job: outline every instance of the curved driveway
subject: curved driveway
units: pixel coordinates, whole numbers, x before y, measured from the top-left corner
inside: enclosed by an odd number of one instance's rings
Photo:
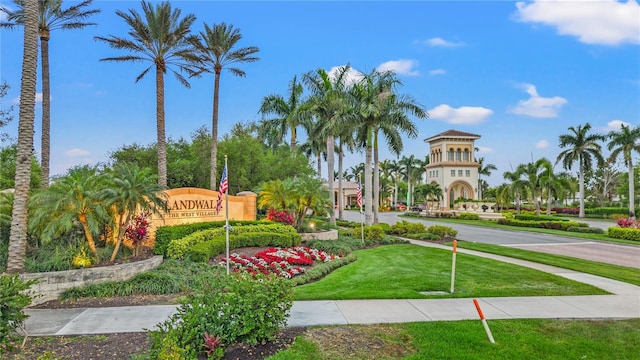
[[[544,234],[515,230],[506,230],[451,223],[445,224],[458,231],[458,239],[468,241],[499,245],[535,251],[562,255],[630,267],[640,268],[640,246],[627,245],[612,243],[607,243],[562,236]],[[424,223],[427,227],[433,225],[443,225],[443,223],[420,218],[399,218],[398,213],[386,212],[379,215],[380,222],[394,224],[401,220]],[[359,222],[361,217],[358,212],[350,211],[344,211],[345,220]],[[607,228],[609,224],[601,222],[589,222],[591,226]]]

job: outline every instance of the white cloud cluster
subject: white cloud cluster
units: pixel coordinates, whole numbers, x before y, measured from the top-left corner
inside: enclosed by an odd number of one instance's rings
[[[486,118],[493,114],[492,110],[487,108],[481,107],[464,106],[457,108],[453,108],[446,104],[442,104],[432,109],[428,110],[431,119],[436,119],[443,120],[451,124],[478,124],[484,122]]]
[[[574,36],[584,43],[615,46],[625,43],[640,44],[640,4],[635,0],[620,1],[614,0],[579,1],[555,0],[538,0],[531,2],[516,2],[517,10],[515,15],[516,19],[523,22],[540,23],[557,28],[558,34]]]
[[[398,60],[388,61],[378,66],[376,70],[383,72],[386,71],[392,71],[399,75],[414,76],[420,75],[420,72],[413,69],[418,66],[418,62],[413,60],[400,59]]]
[[[466,44],[463,42],[456,42],[448,41],[444,39],[439,37],[434,37],[436,38],[432,38],[425,41],[426,44],[433,47],[444,47],[451,48],[463,46]]]
[[[632,125],[630,123],[620,120],[613,120],[608,122],[606,127],[602,127],[600,130],[605,133],[607,133],[611,131],[618,131],[621,129],[622,125],[631,127],[630,126]]]
[[[360,81],[364,76],[364,74],[357,70],[351,67],[346,75],[345,85],[349,86],[354,84]],[[344,65],[342,66],[337,66],[333,67],[327,72],[330,78],[334,79],[337,73],[341,67],[346,66]]]
[[[544,139],[539,141],[535,144],[535,148],[540,149],[545,149],[549,147],[549,142],[546,140]]]
[[[431,70],[429,73],[430,77],[431,76],[443,75],[446,74],[446,70],[441,68],[439,68],[437,69]]]
[[[509,109],[509,112],[516,114],[539,118],[550,118],[557,117],[560,108],[569,102],[565,98],[557,96],[549,98],[539,96],[535,86],[531,84],[523,84],[521,85],[530,96],[530,98],[526,100],[520,100],[516,106]]]

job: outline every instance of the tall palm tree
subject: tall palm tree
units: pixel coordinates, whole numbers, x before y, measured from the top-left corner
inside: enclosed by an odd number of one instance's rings
[[[260,50],[255,46],[235,48],[238,43],[242,38],[240,30],[223,22],[209,27],[206,23],[204,24],[205,30],[201,31],[198,40],[194,42],[197,50],[197,53],[205,67],[204,71],[210,72],[214,73],[214,84],[213,103],[212,126],[211,167],[210,171],[211,183],[211,190],[216,190],[217,148],[218,143],[219,101],[220,75],[225,68],[236,76],[245,77],[246,73],[242,70],[233,64],[259,61],[259,57],[253,56]]]
[[[160,210],[166,211],[166,197],[161,191],[154,176],[152,176],[149,168],[140,169],[136,164],[124,163],[119,163],[114,166],[114,170],[107,179],[108,185],[101,195],[105,200],[106,207],[112,207],[115,212],[116,227],[118,235],[110,261],[113,262],[118,252],[125,234],[125,229],[137,212],[147,212],[157,214],[162,214]]]
[[[181,9],[172,9],[169,1],[155,4],[142,0],[143,16],[131,8],[127,14],[117,9],[116,13],[130,27],[129,34],[131,39],[122,38],[111,35],[107,37],[95,36],[96,40],[106,42],[111,48],[128,51],[128,55],[104,58],[100,61],[133,62],[145,61],[152,63],[138,75],[135,81],[139,82],[153,67],[155,71],[158,169],[158,183],[164,190],[167,186],[167,175],[164,97],[164,75],[169,69],[183,86],[190,88],[190,84],[182,74],[173,69],[174,66],[190,75],[195,75],[199,69],[195,66],[199,60],[194,51],[192,44],[189,40],[190,28],[196,19],[195,15],[189,14],[181,18]]]
[[[38,5],[37,0],[24,0],[23,12],[24,16],[24,41],[20,97],[17,152],[14,199],[12,214],[8,254],[7,273],[18,273],[24,271],[24,259],[26,251],[27,233],[27,204],[29,197],[30,179],[34,129],[36,80],[38,47]]]
[[[411,187],[413,177],[415,170],[419,164],[420,160],[414,156],[416,155],[411,154],[410,156],[403,156],[398,162],[401,167],[401,171],[404,175],[407,180],[407,207],[411,207],[411,200],[413,199],[412,194]]]
[[[577,128],[572,126],[567,129],[572,133],[560,135],[559,140],[559,148],[568,148],[562,151],[557,157],[556,163],[561,161],[565,169],[570,170],[574,162],[578,162],[579,170],[579,184],[580,202],[579,217],[582,218],[585,216],[584,206],[585,202],[584,179],[584,174],[586,170],[592,168],[594,158],[600,167],[604,162],[602,154],[601,146],[598,142],[605,140],[605,136],[598,134],[589,134],[591,126],[588,122],[584,126],[579,124]]]
[[[388,166],[388,167],[391,177],[393,178],[394,186],[393,200],[393,204],[397,204],[398,190],[398,178],[400,174],[400,166],[396,160],[391,160]]]
[[[333,174],[334,170],[335,137],[339,132],[339,128],[336,124],[342,115],[348,102],[346,89],[347,85],[346,82],[351,68],[347,65],[339,68],[334,74],[330,74],[322,69],[306,73],[303,77],[303,81],[309,90],[311,95],[308,101],[319,125],[320,132],[326,140],[326,147],[328,183],[329,195],[331,204],[330,219],[330,223],[335,225],[336,221],[335,211],[335,195]]]
[[[520,164],[516,169],[516,173],[520,181],[521,186],[523,186],[527,188],[529,196],[529,200],[535,203],[536,213],[539,217],[540,213],[540,204],[543,186],[545,181],[545,178],[549,176],[550,169],[552,168],[550,161],[545,158],[538,159],[539,160],[525,164]]]
[[[629,190],[629,218],[635,219],[635,203],[634,180],[633,153],[636,152],[640,153],[640,125],[632,129],[630,126],[622,125],[620,131],[612,131],[607,135],[609,139],[608,148],[611,152],[610,159],[614,160],[622,154],[625,164],[628,168]]]
[[[49,55],[49,41],[51,31],[59,29],[63,30],[78,29],[97,24],[83,21],[91,16],[100,12],[100,9],[85,9],[91,4],[92,0],[86,0],[65,9],[62,8],[62,0],[39,0],[38,21],[42,67],[41,77],[42,81],[42,118],[41,141],[41,186],[45,187],[49,185],[50,164],[50,78]],[[0,6],[0,12],[4,12],[7,16],[7,22],[0,22],[0,27],[12,28],[18,25],[24,25],[24,0],[11,0],[17,8],[14,12]]]
[[[76,221],[81,224],[88,245],[95,258],[99,259],[93,235],[99,231],[99,225],[109,219],[106,203],[101,193],[106,180],[104,174],[98,172],[96,168],[87,166],[79,166],[69,170],[65,176],[54,180],[50,187],[34,195],[30,204],[31,216],[29,222],[29,229],[39,233],[44,242],[50,240],[56,236],[71,229]]]
[[[508,171],[503,173],[503,178],[511,183],[503,190],[508,192],[510,194],[502,194],[502,199],[510,199],[512,196],[507,196],[512,194],[513,198],[516,202],[516,213],[520,214],[521,210],[521,206],[522,198],[527,195],[527,189],[524,183],[520,178],[520,173],[516,170],[512,171]]]
[[[484,157],[480,157],[477,161],[479,165],[478,172],[478,200],[482,200],[482,192],[481,175],[489,177],[492,173],[492,171],[498,170],[497,169],[497,168],[494,164],[490,164],[490,163],[485,164],[485,159]]]
[[[314,156],[316,159],[317,178],[322,179],[322,158],[326,159],[326,140],[321,132],[322,124],[316,121],[311,121],[304,125],[304,128],[307,134],[307,141],[301,145],[301,151],[308,157]]]
[[[267,132],[273,133],[276,137],[276,143],[281,143],[283,138],[287,131],[291,132],[290,148],[292,155],[296,153],[297,137],[297,132],[298,126],[303,125],[310,120],[310,114],[303,105],[305,101],[302,97],[303,91],[303,86],[298,81],[295,75],[289,85],[289,90],[288,99],[286,100],[280,95],[270,95],[263,98],[259,111],[263,116],[273,114],[279,117],[264,120],[261,125],[267,129],[272,130]]]

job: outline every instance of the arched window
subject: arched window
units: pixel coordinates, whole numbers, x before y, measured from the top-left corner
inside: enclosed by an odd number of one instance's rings
[[[463,160],[465,161],[469,161],[469,150],[467,149],[465,149],[463,155]]]
[[[460,161],[461,159],[461,149],[458,148],[456,152],[456,156],[455,159],[456,161]]]
[[[453,161],[454,159],[454,152],[453,148],[451,148],[448,153],[448,161]]]

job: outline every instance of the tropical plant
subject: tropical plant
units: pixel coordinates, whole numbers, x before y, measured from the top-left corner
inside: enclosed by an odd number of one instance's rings
[[[557,156],[556,163],[562,161],[564,168],[570,170],[573,163],[578,162],[579,170],[579,186],[580,200],[579,217],[582,218],[586,215],[584,210],[585,204],[584,174],[586,169],[591,169],[593,165],[593,159],[595,159],[598,166],[602,165],[604,161],[601,148],[599,141],[603,141],[605,137],[599,134],[588,134],[592,126],[588,123],[576,126],[577,128],[572,126],[567,129],[572,133],[560,135],[559,140],[559,148],[568,148],[564,150]]]
[[[295,213],[295,226],[299,231],[302,227],[306,213],[310,216],[318,212],[322,212],[328,204],[328,195],[326,189],[324,189],[322,181],[319,179],[311,177],[298,177],[293,181],[293,185],[291,193],[292,203],[293,209]]]
[[[270,95],[263,98],[259,111],[263,116],[272,114],[277,117],[270,119],[264,119],[261,123],[262,133],[273,135],[266,138],[273,138],[273,144],[280,144],[287,131],[291,132],[290,148],[293,155],[297,150],[297,128],[311,120],[309,111],[305,111],[304,100],[302,96],[304,88],[298,81],[295,75],[289,84],[288,99],[285,100],[281,95]]]
[[[33,233],[39,235],[43,242],[51,241],[54,237],[72,229],[76,220],[81,224],[87,243],[94,257],[98,260],[98,254],[93,236],[99,232],[101,224],[108,223],[110,218],[107,205],[102,191],[105,187],[106,180],[105,175],[96,168],[85,165],[71,168],[64,177],[55,178],[49,188],[41,190],[32,197],[29,206],[30,211],[29,230]]]
[[[286,210],[291,200],[291,196],[290,194],[293,187],[293,183],[292,179],[281,180],[277,179],[266,182],[258,188],[258,197],[257,204],[258,208],[272,208],[280,210]]]
[[[516,173],[520,181],[520,186],[525,187],[529,196],[529,201],[535,204],[536,213],[539,217],[541,207],[540,203],[543,187],[547,181],[548,182],[552,174],[552,166],[549,160],[545,158],[538,159],[539,160],[525,164],[520,164],[516,169]]]
[[[22,272],[24,268],[24,260],[26,251],[27,233],[27,204],[29,200],[29,188],[34,128],[36,81],[38,46],[38,2],[34,0],[24,0],[23,12],[24,20],[24,40],[20,95],[17,153],[14,200],[8,252],[8,259],[7,272],[12,273]]]
[[[113,252],[110,259],[111,263],[115,260],[121,244],[126,234],[126,229],[135,217],[137,212],[150,213],[161,215],[161,210],[166,211],[167,207],[166,201],[166,197],[157,184],[156,177],[150,175],[151,170],[148,168],[140,169],[136,164],[120,163],[115,165],[113,171],[109,173],[106,187],[99,196],[105,200],[105,205],[112,208],[115,214],[113,219],[117,230],[117,235]]]
[[[42,116],[41,139],[41,163],[42,169],[40,185],[45,188],[49,183],[50,168],[49,164],[50,156],[50,106],[51,102],[50,89],[49,43],[51,31],[58,30],[81,29],[96,23],[85,22],[86,19],[95,14],[100,13],[100,9],[85,9],[91,4],[92,0],[86,0],[63,10],[62,7],[63,0],[38,0],[38,22],[42,68]],[[0,22],[0,27],[13,28],[18,25],[24,25],[24,0],[11,0],[17,8],[14,12],[4,7],[0,7],[0,12],[4,12],[7,17],[7,22]]]
[[[330,214],[330,221],[332,225],[336,225],[335,206],[335,199],[334,180],[332,176],[334,170],[335,136],[340,134],[340,128],[335,126],[342,115],[343,117],[347,107],[347,81],[352,67],[348,65],[340,67],[334,72],[330,74],[324,70],[320,69],[304,74],[303,80],[311,94],[308,100],[309,106],[318,123],[317,134],[326,139],[327,173],[327,178],[329,194],[328,195],[331,203]]]
[[[413,198],[412,193],[412,177],[421,161],[415,157],[412,153],[410,156],[404,156],[397,162],[400,167],[400,171],[407,181],[407,206],[411,206]]]
[[[494,164],[489,163],[485,163],[485,157],[480,157],[477,161],[479,165],[478,170],[478,200],[483,200],[483,185],[481,181],[481,175],[487,177],[491,176],[492,172],[498,169]]]
[[[155,69],[157,147],[158,157],[158,183],[162,189],[167,188],[167,171],[164,99],[164,74],[169,70],[174,74],[176,78],[183,86],[190,88],[190,84],[182,74],[176,71],[173,67],[186,72],[191,76],[196,75],[200,69],[196,66],[199,60],[194,51],[192,44],[189,40],[190,28],[196,19],[195,15],[189,14],[182,18],[180,9],[171,9],[171,4],[167,1],[155,4],[142,0],[143,16],[131,8],[128,13],[118,10],[115,13],[131,28],[128,33],[131,39],[122,38],[112,35],[108,37],[95,36],[96,40],[105,42],[114,49],[128,51],[128,55],[99,59],[103,61],[130,62],[146,61],[152,63],[138,75],[135,81],[141,80],[150,70]]]
[[[629,193],[629,216],[631,219],[635,219],[635,204],[634,179],[633,152],[640,153],[640,125],[633,128],[626,125],[622,125],[620,131],[612,131],[608,134],[609,142],[607,146],[611,152],[610,159],[615,159],[622,154],[624,162],[628,169]]]
[[[223,22],[209,27],[206,23],[204,24],[205,30],[200,32],[200,36],[193,42],[197,51],[197,55],[204,66],[203,71],[214,73],[213,111],[212,118],[211,169],[210,167],[211,190],[216,190],[216,183],[215,185],[217,163],[218,127],[219,99],[220,77],[223,69],[228,69],[232,74],[242,77],[247,76],[244,71],[231,65],[239,63],[255,62],[260,59],[254,55],[260,50],[254,46],[239,48],[235,48],[238,43],[242,38],[240,30]]]
[[[317,122],[311,121],[304,127],[307,133],[307,141],[301,145],[301,152],[308,157],[315,157],[316,163],[316,170],[317,176],[320,180],[322,177],[322,162],[323,156],[326,161],[326,140],[321,133],[322,124]]]

